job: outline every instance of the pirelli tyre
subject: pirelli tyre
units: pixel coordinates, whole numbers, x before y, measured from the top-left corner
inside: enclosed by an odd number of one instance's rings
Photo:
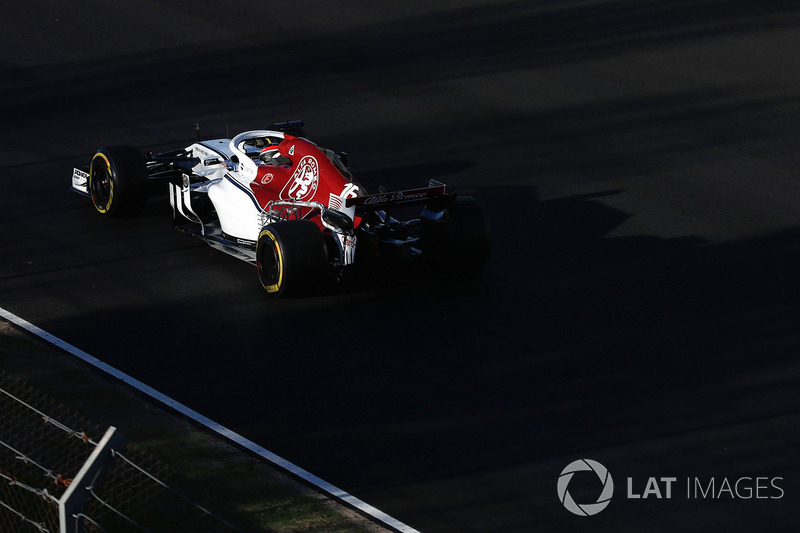
[[[474,198],[467,196],[458,196],[440,219],[434,220],[423,218],[421,232],[421,247],[426,263],[436,273],[448,276],[460,276],[472,274],[483,268],[488,261],[491,250],[491,243],[488,225],[482,209]]]
[[[148,177],[145,159],[136,148],[128,146],[106,146],[99,149],[93,157],[90,166],[87,187],[95,208],[99,213],[113,217],[134,216],[142,211],[147,201]]]
[[[279,222],[265,226],[259,234],[256,250],[257,267],[258,275],[262,285],[268,294],[273,297],[288,297],[312,295],[323,290],[328,279],[328,257],[323,235],[316,223],[306,220]]]

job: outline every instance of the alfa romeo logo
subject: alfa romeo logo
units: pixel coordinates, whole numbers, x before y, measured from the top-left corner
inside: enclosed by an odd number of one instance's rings
[[[614,487],[612,478],[609,472],[602,464],[590,459],[581,459],[571,463],[562,471],[558,480],[557,488],[559,499],[566,509],[575,514],[581,516],[592,516],[602,511],[609,503],[613,494]],[[593,471],[598,477],[602,485],[602,492],[595,503],[580,504],[574,501],[568,490],[568,486],[574,474],[580,471]]]
[[[311,156],[304,156],[297,164],[296,168],[280,195],[282,199],[309,200],[314,196],[318,187],[319,179],[319,167],[316,159]]]

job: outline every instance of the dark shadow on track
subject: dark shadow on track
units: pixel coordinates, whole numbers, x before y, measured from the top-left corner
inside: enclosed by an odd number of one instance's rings
[[[392,491],[447,479],[541,462],[589,449],[603,449],[797,412],[797,376],[791,371],[800,342],[800,286],[793,271],[800,252],[800,229],[760,239],[710,247],[697,238],[664,239],[651,236],[609,238],[605,236],[631,215],[605,206],[601,200],[619,190],[539,202],[534,188],[478,188],[471,192],[483,203],[494,229],[494,255],[483,276],[465,283],[437,283],[418,274],[413,283],[398,275],[383,289],[312,299],[277,301],[265,299],[254,278],[230,286],[224,299],[200,290],[176,298],[175,293],[146,305],[117,304],[98,312],[43,321],[42,327],[57,334],[87,329],[103,333],[80,344],[90,353],[103,353],[110,363],[331,481],[347,480],[346,488],[380,507],[403,508]],[[423,530],[430,519],[436,530],[470,530],[466,523],[451,522],[448,529],[421,507],[409,510]],[[179,251],[183,255],[209,256],[202,247]],[[134,229],[115,228],[121,240]],[[518,207],[512,209],[502,200],[514,197]],[[223,275],[227,258],[215,258]],[[564,525],[557,514],[549,526]]]

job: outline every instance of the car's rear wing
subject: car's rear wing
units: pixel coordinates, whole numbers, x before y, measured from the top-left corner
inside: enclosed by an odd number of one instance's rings
[[[437,199],[443,199],[447,197],[445,184],[431,179],[429,187],[399,191],[383,192],[346,199],[345,207],[355,207],[357,212],[382,210],[401,205],[406,205],[422,203],[427,203]]]

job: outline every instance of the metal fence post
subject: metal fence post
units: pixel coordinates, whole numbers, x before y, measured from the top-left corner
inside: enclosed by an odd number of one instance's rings
[[[118,433],[116,427],[110,426],[98,444],[72,481],[67,489],[59,500],[59,515],[60,533],[81,533],[82,528],[78,527],[74,515],[80,512],[89,495],[87,488],[95,483],[111,457],[111,449],[121,450],[128,441],[122,434]]]

